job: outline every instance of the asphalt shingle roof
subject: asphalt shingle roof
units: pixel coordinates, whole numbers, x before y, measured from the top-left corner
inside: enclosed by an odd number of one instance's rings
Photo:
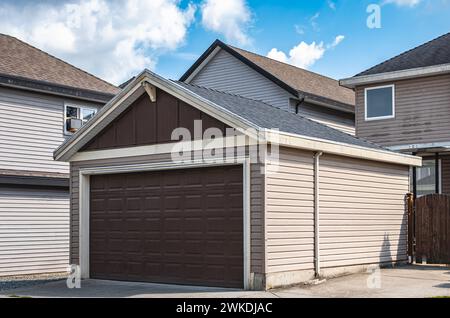
[[[355,105],[355,95],[353,90],[340,86],[337,80],[288,64],[238,48],[232,46],[228,46],[233,50],[282,81],[300,92],[311,94],[350,105]]]
[[[176,80],[176,83],[196,94],[233,113],[261,128],[272,129],[278,129],[283,132],[321,139],[379,150],[387,150],[387,149],[375,144],[348,134],[311,120],[300,115],[289,112],[262,102],[223,92],[212,89],[184,83]]]
[[[450,63],[450,33],[448,33],[439,37],[390,59],[367,70],[356,75],[356,77],[360,76],[371,75],[390,72],[417,68],[433,66]]]
[[[8,35],[0,34],[0,74],[13,76],[60,85],[108,94],[115,95],[121,90],[113,85],[84,71],[42,51],[14,37]]]

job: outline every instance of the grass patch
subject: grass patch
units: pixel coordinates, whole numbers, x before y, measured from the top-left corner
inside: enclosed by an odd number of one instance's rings
[[[13,294],[14,295],[10,295],[7,297],[14,298],[33,298],[29,296],[21,296]]]

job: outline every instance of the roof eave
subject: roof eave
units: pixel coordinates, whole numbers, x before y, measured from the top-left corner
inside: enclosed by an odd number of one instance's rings
[[[343,112],[351,114],[355,114],[355,105],[341,103],[334,100],[333,100],[323,97],[302,92],[299,92],[299,98],[304,98],[306,102],[312,103],[312,104]]]
[[[307,150],[312,151],[321,151],[325,153],[348,157],[360,159],[377,161],[408,166],[414,166],[418,167],[422,166],[422,157],[393,152],[388,150],[371,148],[354,145],[328,140],[301,135],[265,129],[265,139],[267,142],[277,144],[282,146]]]
[[[448,64],[444,64],[432,66],[416,68],[404,70],[383,73],[367,75],[362,75],[344,79],[341,79],[339,82],[341,86],[349,88],[354,88],[363,85],[367,85],[385,82],[402,80],[446,74],[450,73],[450,63]]]
[[[5,74],[0,74],[0,86],[8,87],[54,95],[69,97],[94,102],[98,102],[104,104],[113,98],[115,95],[110,93],[106,93],[90,90],[83,89],[41,81]]]

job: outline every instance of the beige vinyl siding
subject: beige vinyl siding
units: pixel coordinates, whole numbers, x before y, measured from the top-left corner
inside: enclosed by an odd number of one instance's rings
[[[356,265],[405,260],[407,244],[407,222],[404,204],[404,198],[409,189],[408,167],[324,154],[320,159],[319,202],[320,223],[320,251],[322,268]],[[267,165],[266,184],[266,226],[267,248],[267,272],[272,273],[314,269],[314,152],[280,148],[279,165],[274,161]]]
[[[0,87],[0,169],[9,170],[34,171],[58,173],[69,173],[68,164],[63,162],[57,162],[53,160],[53,152],[64,140],[63,128],[64,112],[64,99],[42,94],[26,92]],[[88,103],[66,100],[75,104],[86,105]],[[88,104],[92,107],[98,107],[98,105]]]
[[[66,271],[69,263],[69,196],[67,191],[24,189],[14,189],[0,188],[0,276],[37,273],[62,272]]]
[[[331,267],[406,260],[407,256],[407,216],[405,211],[404,198],[409,189],[408,167],[334,156],[325,154],[320,161],[320,251],[322,268]]]
[[[309,104],[304,104],[298,108],[299,114],[310,119],[328,126],[335,129],[342,131],[348,134],[355,135],[355,122],[353,116],[350,117],[348,114],[337,111],[326,111],[323,107],[315,105]],[[292,105],[293,109],[295,109],[295,105]]]
[[[370,121],[365,121],[364,116],[365,101],[364,100],[364,87],[358,87],[356,91],[356,133],[358,137],[364,138],[379,144],[388,146],[440,142],[450,142],[450,75],[437,76],[379,84],[374,86],[395,84],[395,118],[391,119]]]
[[[171,162],[171,158],[170,154],[160,154],[127,158],[122,158],[103,160],[96,160],[71,163],[71,178],[70,182],[71,186],[70,209],[70,255],[71,263],[79,264],[79,172],[81,168],[103,167],[123,165],[164,162]],[[263,177],[260,172],[261,170],[259,164],[252,164],[250,170],[250,191],[251,195],[250,199],[251,243],[251,260],[250,264],[252,273],[263,273],[264,259],[263,212],[264,200],[262,191],[263,187]]]
[[[212,88],[221,91],[228,92],[252,99],[262,101],[274,106],[284,109],[289,110],[289,98],[295,97],[230,54],[221,49],[197,75],[192,79],[191,84]]]
[[[314,201],[313,176],[313,153],[310,152],[280,148],[279,163],[272,160],[267,166],[266,179],[266,199],[267,273],[314,269],[314,212],[313,205]]]

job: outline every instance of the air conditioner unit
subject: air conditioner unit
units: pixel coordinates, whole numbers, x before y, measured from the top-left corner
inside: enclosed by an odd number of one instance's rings
[[[68,118],[66,121],[66,130],[73,133],[80,129],[82,125],[82,121],[81,119],[73,118]]]

